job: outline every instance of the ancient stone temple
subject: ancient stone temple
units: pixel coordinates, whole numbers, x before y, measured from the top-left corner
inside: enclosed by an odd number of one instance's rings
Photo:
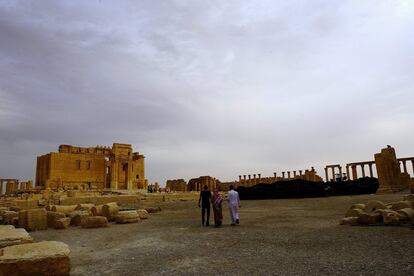
[[[166,183],[166,188],[170,190],[171,191],[185,192],[187,189],[187,184],[185,180],[183,179],[175,179],[173,180],[167,180]]]
[[[202,190],[205,184],[209,189],[211,191],[215,189],[217,185],[217,181],[214,177],[208,176],[201,176],[198,178],[194,178],[190,180],[189,181],[187,187],[187,191],[202,191]]]
[[[144,161],[145,157],[137,152],[133,152],[131,144],[124,144],[114,143],[112,148],[99,146],[95,147],[80,147],[68,145],[60,145],[58,152],[53,152],[37,157],[36,180],[35,186],[46,188],[67,188],[90,189],[126,189],[130,190],[139,189],[146,189],[148,181],[145,178]]]

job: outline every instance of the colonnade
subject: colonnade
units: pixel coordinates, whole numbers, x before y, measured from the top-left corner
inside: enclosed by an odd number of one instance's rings
[[[407,166],[407,161],[410,161],[412,165],[412,169],[414,174],[414,157],[410,157],[406,158],[401,158],[397,159],[397,162],[398,160],[400,167],[402,163],[403,167],[403,171],[404,173],[408,173]]]

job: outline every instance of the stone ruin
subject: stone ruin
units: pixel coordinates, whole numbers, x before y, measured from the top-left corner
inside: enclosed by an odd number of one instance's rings
[[[374,172],[376,171],[378,177],[379,185],[378,193],[391,192],[398,192],[409,188],[413,194],[414,192],[414,178],[410,178],[407,167],[407,162],[411,162],[414,173],[414,157],[402,158],[397,158],[394,147],[388,146],[382,149],[380,153],[376,153],[374,156],[375,161],[368,161],[348,163],[346,165],[346,172],[344,173],[340,164],[328,165],[325,168],[325,172],[326,182],[333,182],[347,180],[354,180],[358,179],[358,168],[359,168],[363,177],[368,177],[364,168],[368,167],[369,177],[374,177]],[[403,171],[401,171],[401,164],[403,167]],[[328,174],[330,170],[332,174]]]
[[[340,221],[340,225],[410,225],[410,224],[414,225],[414,194],[410,194],[403,197],[402,201],[387,203],[375,200],[370,201],[364,204],[353,204],[346,213],[344,218]]]

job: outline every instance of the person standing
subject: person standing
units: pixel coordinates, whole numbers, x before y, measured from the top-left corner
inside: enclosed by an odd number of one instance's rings
[[[200,208],[201,206],[202,212],[202,225],[209,226],[210,208],[211,193],[208,189],[208,186],[204,184],[203,191],[200,192],[199,202],[198,204]],[[205,214],[206,216],[206,221],[205,218]],[[200,207],[200,203],[201,201],[201,205]]]
[[[230,185],[229,187],[228,198],[229,207],[231,220],[231,225],[233,226],[237,224],[239,224],[239,219],[238,208],[240,208],[241,207],[240,202],[239,195],[237,191],[235,191],[233,185]]]
[[[215,227],[220,227],[222,223],[223,216],[222,215],[222,197],[218,189],[214,189],[213,196],[211,200],[213,206],[213,210],[214,216]]]

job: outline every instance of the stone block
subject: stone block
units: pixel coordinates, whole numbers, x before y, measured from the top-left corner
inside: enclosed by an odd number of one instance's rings
[[[103,205],[97,205],[91,208],[92,215],[93,214],[95,216],[102,216],[102,211]]]
[[[34,240],[30,236],[25,229],[16,229],[14,226],[10,225],[0,225],[0,248],[1,248],[14,245],[28,243],[30,243]]]
[[[61,218],[56,220],[54,224],[54,228],[57,229],[67,229],[69,227],[71,220],[69,217],[64,217],[66,218]]]
[[[146,207],[145,210],[149,213],[156,213],[161,211],[161,208],[159,207]]]
[[[13,200],[13,207],[19,208],[19,210],[26,210],[38,208],[38,200],[32,199],[21,200],[17,199],[18,200]]]
[[[51,209],[51,211],[65,213],[67,216],[70,212],[74,211],[77,207],[77,205],[54,205]]]
[[[383,202],[376,200],[372,200],[367,203],[364,209],[364,212],[369,213],[379,209],[387,209],[387,207]]]
[[[62,242],[52,241],[45,241],[37,243],[30,243],[11,246],[0,249],[0,275],[10,276],[39,275],[51,275],[58,276],[70,274],[70,260],[69,255],[70,251],[68,246]]]
[[[81,224],[82,228],[90,228],[107,227],[108,225],[108,221],[106,217],[102,216],[90,216],[82,219]]]
[[[110,203],[104,204],[102,208],[102,215],[104,216],[110,221],[114,220],[116,215],[119,213],[119,207],[116,202],[112,202]]]
[[[80,226],[81,224],[82,219],[86,218],[84,217],[89,217],[90,215],[89,211],[85,211],[77,210],[79,211],[74,211],[69,213],[68,216],[71,219],[70,224],[74,226]]]
[[[357,222],[360,224],[369,225],[374,225],[382,222],[382,215],[378,213],[362,213],[358,218]]]
[[[141,220],[146,219],[150,218],[149,217],[149,213],[144,209],[141,209],[136,211],[139,216]]]
[[[348,217],[358,217],[364,212],[360,209],[352,209],[352,206],[351,209],[348,210],[345,215],[346,219]]]
[[[404,220],[408,222],[410,221],[414,221],[414,209],[412,208],[403,208],[405,209],[401,209],[397,211],[404,219]]]
[[[20,211],[19,214],[19,227],[25,228],[26,230],[31,231],[44,230],[48,228],[47,216],[47,212],[46,210],[42,208],[43,209],[35,209]]]
[[[55,224],[58,219],[66,218],[66,215],[64,213],[49,211],[47,211],[47,221],[48,227],[53,228],[55,228]]]
[[[413,207],[413,203],[410,201],[398,201],[400,202],[396,202],[389,204],[392,206],[389,208],[395,211],[397,211],[401,209],[407,208],[411,208]]]
[[[135,223],[139,221],[140,219],[139,214],[134,210],[130,210],[132,211],[120,211],[115,217],[115,221],[122,224],[125,223]]]

